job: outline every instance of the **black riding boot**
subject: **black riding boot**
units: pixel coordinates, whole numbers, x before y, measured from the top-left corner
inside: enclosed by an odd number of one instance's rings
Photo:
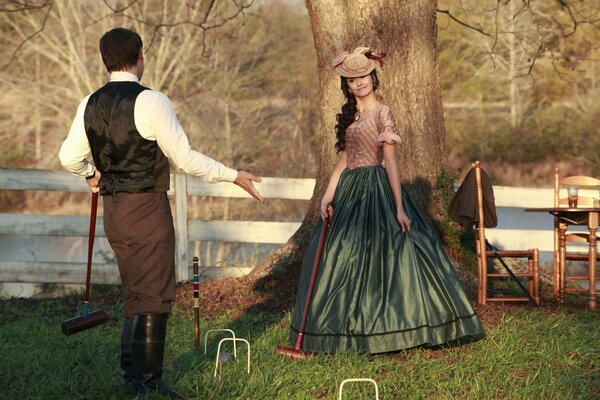
[[[137,389],[134,383],[135,373],[133,366],[131,343],[133,328],[133,318],[124,318],[121,336],[121,347],[120,364],[123,371],[123,376],[124,382],[122,386],[122,389],[125,394],[137,394]]]
[[[181,395],[166,385],[161,382],[163,367],[164,351],[168,313],[153,315],[148,315],[136,314],[133,323],[133,331],[131,343],[133,367],[136,376],[134,382],[138,395],[144,395],[148,393],[159,393],[173,399],[184,399]]]

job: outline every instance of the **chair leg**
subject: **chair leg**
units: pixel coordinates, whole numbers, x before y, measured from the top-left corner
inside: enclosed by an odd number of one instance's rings
[[[532,293],[538,305],[541,305],[540,284],[539,267],[539,250],[534,248],[533,259],[533,289]]]
[[[596,236],[596,229],[589,228],[589,232],[590,232],[588,241],[589,245],[588,254],[589,254],[588,267],[589,278],[588,293],[588,306],[590,310],[595,310],[597,306],[596,293],[596,266],[597,252],[596,245],[597,241]]]
[[[555,250],[554,255],[555,260],[553,264],[553,295],[555,300],[559,300],[560,277],[560,252],[556,251]]]
[[[566,245],[565,230],[562,226],[559,230],[559,259],[558,270],[559,278],[558,276],[559,286],[559,291],[558,295],[560,304],[564,304],[564,297],[566,266]]]
[[[558,222],[555,220],[554,237],[553,265],[552,275],[553,283],[553,297],[556,302],[559,298],[559,293],[560,281],[559,277],[560,271],[559,273],[560,259],[559,243]]]
[[[482,268],[481,261],[479,261],[478,264],[478,288],[477,292],[478,298],[478,302],[479,306],[484,304],[483,295],[483,281]]]
[[[533,257],[528,257],[528,286],[529,292],[533,298],[537,301],[535,290],[535,266],[534,262]]]
[[[482,304],[485,305],[487,304],[488,294],[488,287],[487,266],[487,262],[485,262],[483,263],[482,274]],[[482,255],[483,258],[487,259],[485,252]]]
[[[484,304],[483,301],[483,293],[482,289],[483,281],[482,271],[483,267],[483,263],[480,244],[476,238],[475,244],[476,248],[477,266],[477,304],[480,305]],[[478,235],[478,232],[475,234]]]

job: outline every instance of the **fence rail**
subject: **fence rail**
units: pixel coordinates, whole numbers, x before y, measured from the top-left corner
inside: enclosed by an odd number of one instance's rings
[[[300,226],[299,222],[241,221],[210,221],[190,220],[187,208],[187,196],[200,196],[242,198],[250,197],[245,191],[230,183],[209,184],[198,178],[176,173],[171,175],[171,187],[168,194],[174,198],[175,207],[174,218],[176,238],[176,273],[178,281],[189,281],[189,267],[192,258],[188,254],[189,241],[203,240],[207,241],[276,244],[285,243]],[[87,237],[89,228],[89,217],[61,215],[19,214],[0,213],[0,236],[23,236],[22,246],[27,246],[27,238],[34,236],[63,237]],[[85,281],[85,262],[25,261],[0,259],[0,282],[53,283],[80,283]],[[52,191],[73,192],[90,192],[84,180],[64,171],[27,169],[16,169],[0,168],[0,190]],[[314,179],[275,178],[266,177],[257,187],[265,199],[310,200],[314,187]],[[94,254],[92,280],[98,283],[119,283],[119,278],[115,261],[106,261]],[[216,267],[210,269],[207,275],[222,275],[246,273],[249,268],[233,267]],[[96,236],[100,238],[105,237],[102,217],[97,217]]]
[[[170,196],[174,196],[175,214],[177,281],[189,281],[189,267],[192,258],[188,253],[189,242],[198,240],[252,243],[285,243],[298,228],[301,222],[233,221],[208,221],[190,220],[187,208],[187,195],[200,196],[242,198],[250,196],[238,187],[229,183],[208,184],[197,178],[176,173],[171,176]],[[553,246],[552,221],[550,216],[537,213],[523,213],[522,208],[551,206],[553,199],[553,189],[539,188],[522,188],[495,186],[494,191],[500,222],[498,228],[485,230],[490,241],[499,247],[515,249],[536,247],[543,251],[551,251]],[[61,215],[15,214],[0,213],[0,240],[9,237],[23,237],[19,245],[26,246],[28,238],[37,236],[85,238],[88,234],[89,217]],[[85,262],[22,260],[7,259],[0,259],[0,282],[55,283],[81,283],[85,281]],[[0,168],[0,190],[83,192],[89,191],[83,179],[74,176],[64,171]],[[263,182],[257,185],[260,192],[266,198],[310,200],[314,187],[315,179],[263,178]],[[92,281],[99,283],[118,283],[119,279],[116,265],[111,260],[107,261],[95,255]],[[208,275],[217,275],[248,272],[248,269],[229,267],[215,267]],[[96,234],[99,238],[105,236],[101,216],[97,221]]]

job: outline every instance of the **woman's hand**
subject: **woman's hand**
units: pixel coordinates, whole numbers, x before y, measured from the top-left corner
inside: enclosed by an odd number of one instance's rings
[[[407,231],[406,230],[410,231],[410,228],[411,222],[406,215],[403,210],[399,210],[397,213],[396,217],[399,224],[403,232]]]
[[[329,218],[332,218],[333,214],[333,208],[330,202],[323,199],[321,203],[320,210],[322,219],[325,220]]]

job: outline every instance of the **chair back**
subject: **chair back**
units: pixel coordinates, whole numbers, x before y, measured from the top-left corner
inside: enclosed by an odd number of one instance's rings
[[[559,168],[555,168],[554,173],[554,207],[568,206],[568,197],[561,197],[561,187],[572,187],[592,189],[600,189],[600,179],[587,176],[569,176],[561,178]],[[579,194],[578,196],[577,207],[594,207],[594,197]]]
[[[493,189],[488,176],[480,165],[480,161],[472,163],[472,171],[474,172],[477,204],[476,209],[477,216],[475,237],[478,268],[478,304],[484,305],[489,301],[531,301],[538,306],[540,302],[539,291],[539,249],[517,250],[497,249],[487,243],[485,231],[486,227],[496,227],[497,219],[493,197]],[[496,296],[488,292],[489,278],[511,279],[521,287],[525,296],[506,295]],[[527,271],[516,274],[512,272],[510,268],[503,259],[503,257],[514,259],[527,259]],[[495,270],[488,273],[488,258],[498,260],[505,270],[504,272]],[[528,279],[529,290],[519,281],[519,277]],[[490,201],[493,205],[493,213],[486,213]]]
[[[478,220],[477,227],[483,231],[484,231],[485,227],[485,220],[483,192],[483,188],[482,183],[480,162],[477,161],[472,164],[472,168],[474,168],[475,172],[475,177],[477,193],[477,210]]]
[[[590,225],[595,226],[597,222],[591,222],[598,217],[596,213],[590,213],[585,219],[589,229],[589,233],[580,231],[569,231],[569,225],[582,225],[583,219],[572,220],[566,217],[554,217],[554,267],[553,271],[554,289],[554,296],[559,299],[560,304],[564,302],[564,293],[569,292],[588,292],[589,296],[588,302],[590,309],[594,309],[596,305],[595,284],[596,284],[595,265],[591,260],[597,260],[596,244],[598,240],[596,232]],[[585,208],[597,207],[594,200],[599,196],[597,191],[593,198],[586,193],[586,189],[600,189],[600,179],[587,176],[569,176],[561,178],[559,168],[554,169],[554,207]],[[589,261],[588,268],[588,275],[574,274],[567,271],[567,261]],[[576,204],[570,206],[568,199],[561,197],[561,187],[573,187],[584,190],[584,192],[578,191]],[[589,281],[589,288],[574,287],[567,287],[566,280],[573,281]],[[586,252],[570,250],[566,246],[570,243],[578,243],[586,245]]]
[[[482,276],[482,271],[487,271],[488,266],[487,265],[485,229],[485,219],[483,203],[483,192],[480,162],[477,161],[472,164],[472,167],[475,171],[475,178],[477,197],[477,213],[478,217],[476,233],[476,250],[478,265],[479,276],[478,282],[479,286],[478,295],[478,304],[482,304],[485,303],[484,295],[486,288],[483,286],[485,281]]]

